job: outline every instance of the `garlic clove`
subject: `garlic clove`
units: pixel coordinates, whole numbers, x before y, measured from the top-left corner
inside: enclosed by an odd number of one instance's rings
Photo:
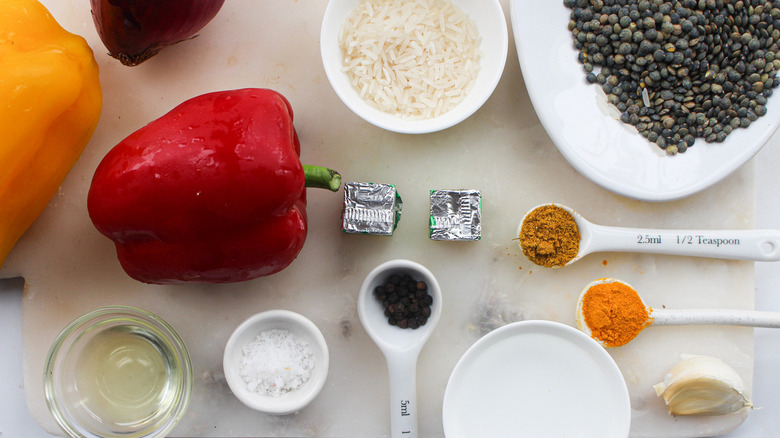
[[[734,369],[719,359],[713,357],[697,355],[685,355],[681,361],[677,363],[665,377],[664,381],[653,386],[658,395],[662,396],[671,415],[722,415],[739,411],[753,406],[746,393],[744,382]]]

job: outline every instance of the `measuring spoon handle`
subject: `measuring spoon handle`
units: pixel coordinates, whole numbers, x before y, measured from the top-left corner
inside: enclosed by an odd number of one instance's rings
[[[408,350],[386,354],[389,375],[390,397],[390,414],[391,438],[418,438],[417,425],[416,369],[419,351]]]
[[[749,310],[717,309],[653,309],[650,316],[653,318],[653,325],[657,326],[664,325],[727,325],[770,328],[780,328],[780,312],[772,312]]]
[[[583,250],[589,252],[636,252],[743,260],[762,261],[780,261],[780,230],[659,230],[613,227],[591,224],[589,244]]]

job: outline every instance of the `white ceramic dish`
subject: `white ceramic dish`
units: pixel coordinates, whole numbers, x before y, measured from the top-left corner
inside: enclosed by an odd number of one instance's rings
[[[315,324],[307,318],[297,313],[285,310],[271,310],[253,315],[238,326],[230,337],[226,345],[223,358],[223,367],[226,380],[231,390],[238,399],[250,408],[273,415],[283,415],[298,412],[311,402],[320,392],[327,378],[329,365],[329,354],[326,342],[322,334]],[[239,373],[239,364],[244,346],[256,338],[259,333],[273,329],[286,330],[308,343],[313,350],[315,366],[311,376],[300,388],[283,393],[277,397],[265,395],[250,391]]]
[[[443,425],[446,438],[574,436],[582,438],[628,437],[631,413],[628,390],[621,373],[609,354],[595,341],[574,328],[553,321],[521,321],[501,327],[484,336],[468,349],[455,367],[446,387],[443,403]]]
[[[767,103],[768,114],[751,124],[748,129],[737,129],[722,143],[706,143],[700,138],[687,152],[669,157],[658,146],[647,141],[631,127],[620,122],[615,116],[608,113],[606,100],[597,95],[598,86],[587,84],[567,27],[570,11],[559,1],[511,0],[510,13],[519,60],[527,90],[539,119],[566,160],[579,172],[603,188],[628,197],[650,201],[664,201],[678,199],[699,192],[722,180],[756,154],[778,127],[780,119],[780,97],[774,96]]]
[[[365,120],[381,128],[395,132],[415,134],[439,131],[457,124],[469,117],[484,104],[493,92],[504,70],[508,49],[508,30],[503,10],[498,0],[451,0],[474,20],[481,38],[481,50],[482,54],[480,70],[473,88],[465,99],[450,111],[434,118],[423,120],[408,120],[380,110],[372,106],[362,98],[350,83],[347,74],[341,70],[343,57],[338,40],[338,33],[346,18],[361,0],[330,0],[326,9],[322,23],[320,40],[322,60],[326,74],[337,95],[352,111]]]

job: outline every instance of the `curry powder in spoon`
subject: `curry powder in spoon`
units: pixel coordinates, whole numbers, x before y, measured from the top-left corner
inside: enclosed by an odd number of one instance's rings
[[[579,251],[580,233],[575,220],[569,212],[558,206],[551,204],[538,207],[528,213],[523,221],[519,234],[520,245],[525,256],[534,263],[546,267],[558,267],[563,266],[576,257]]]

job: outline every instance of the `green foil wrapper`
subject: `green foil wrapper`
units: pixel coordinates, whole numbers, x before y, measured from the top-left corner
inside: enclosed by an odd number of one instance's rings
[[[481,239],[481,195],[479,190],[430,190],[430,239],[441,241],[472,241]]]
[[[395,186],[390,184],[350,182],[344,185],[344,201],[342,215],[342,231],[348,233],[379,235],[392,235],[400,219],[402,206],[402,200]]]

